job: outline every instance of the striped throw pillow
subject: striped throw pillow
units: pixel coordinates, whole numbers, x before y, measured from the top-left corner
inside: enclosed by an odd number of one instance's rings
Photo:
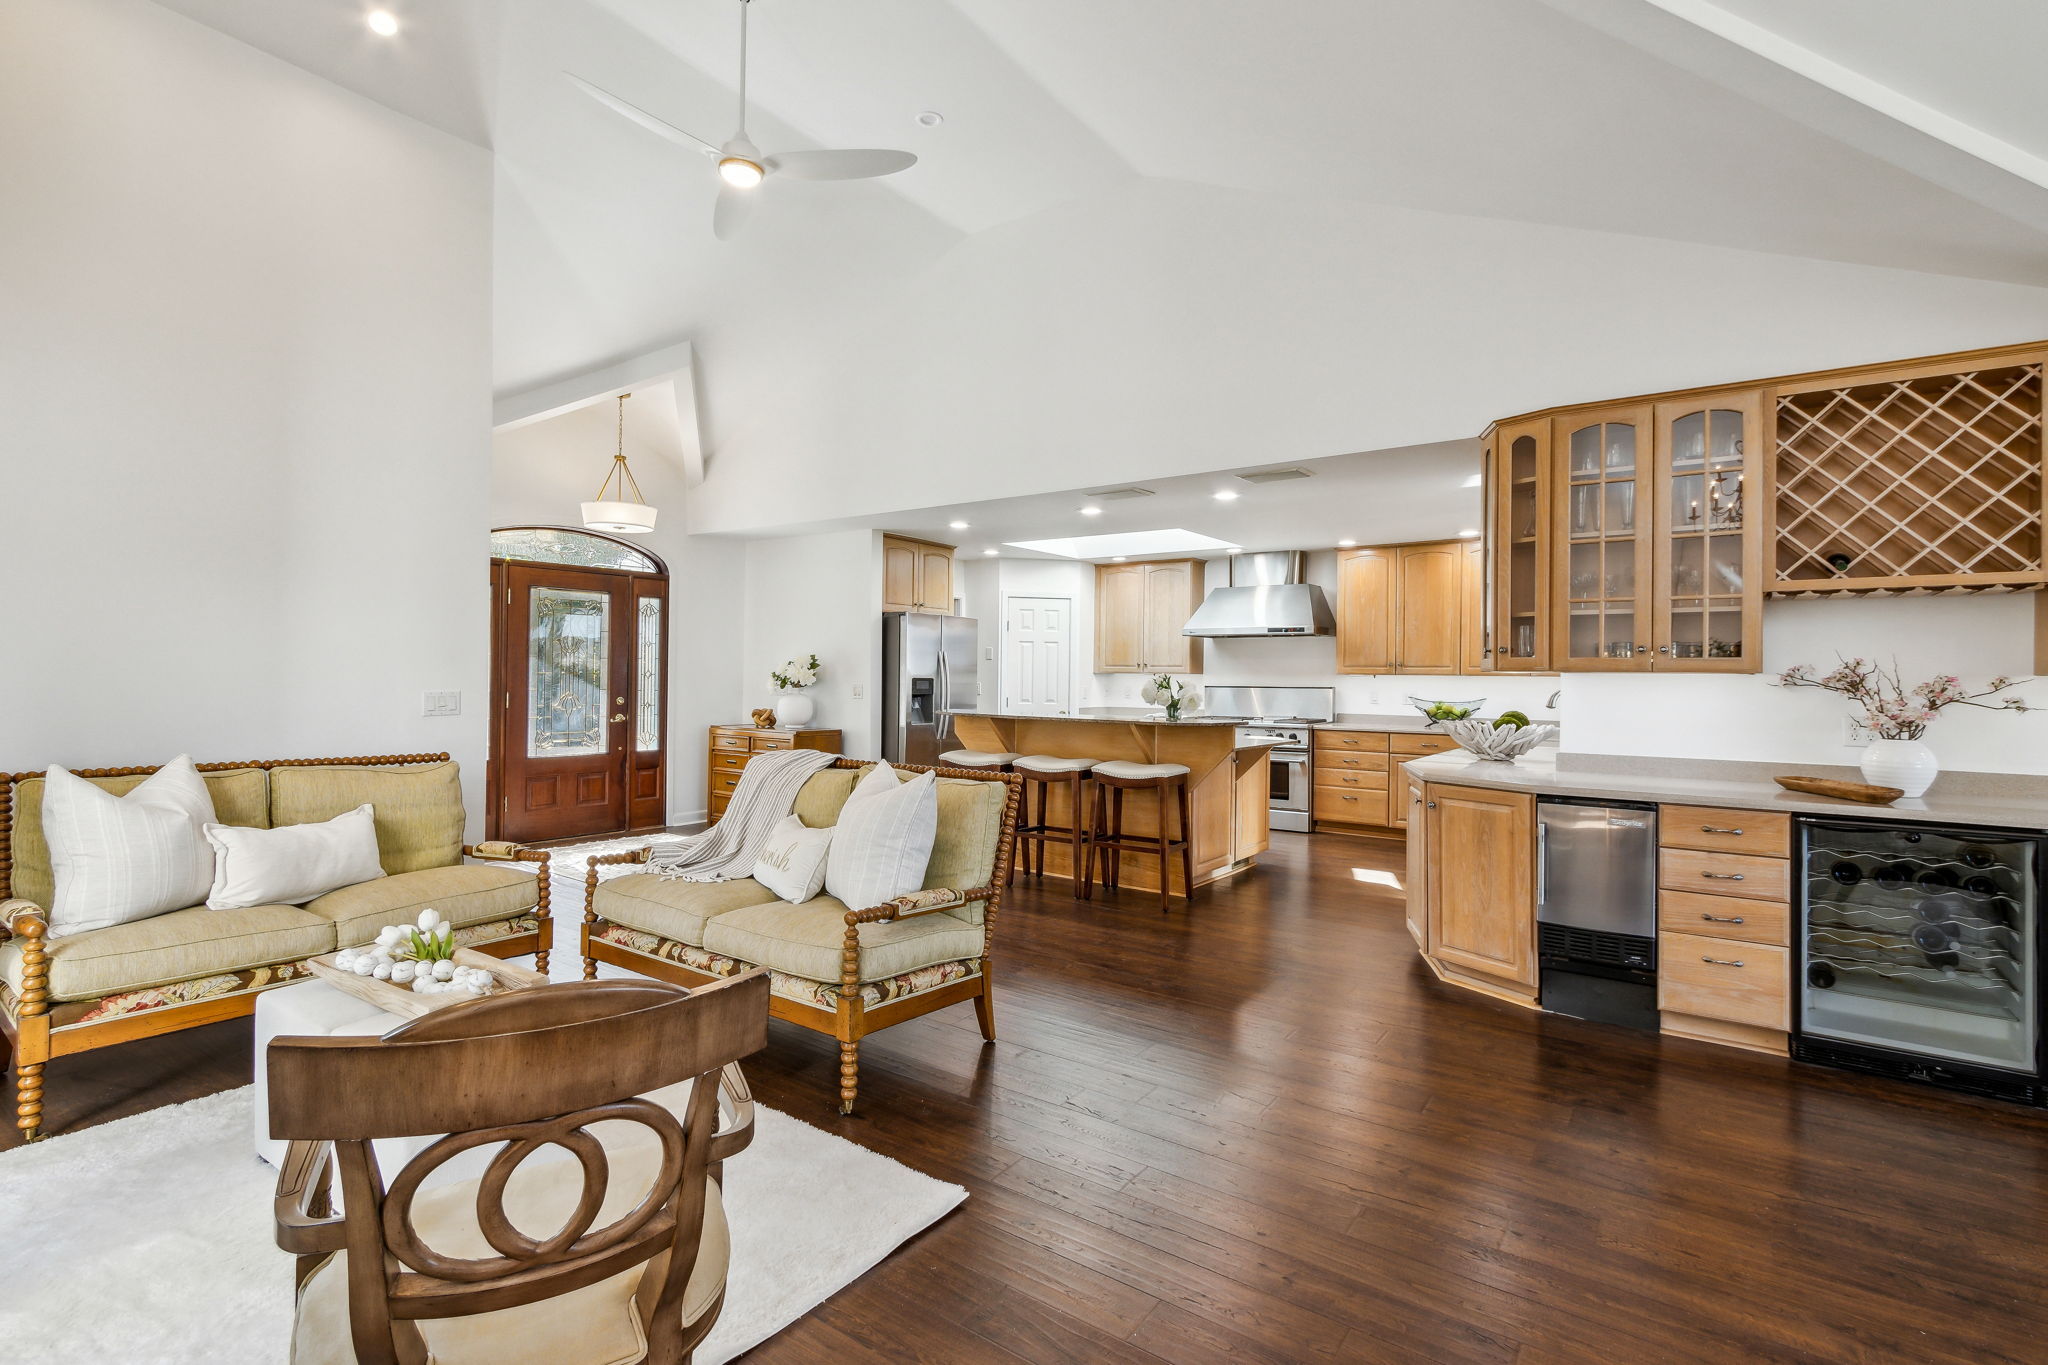
[[[850,909],[870,908],[921,888],[930,859],[937,826],[936,775],[926,772],[904,782],[885,761],[864,777],[842,808],[829,846],[825,889]]]
[[[180,755],[124,795],[114,794],[57,766],[48,769],[43,802],[44,833],[50,852],[55,888],[48,921],[51,938],[102,928],[204,903],[213,881],[214,856],[202,830],[216,818],[209,791],[189,756]]]

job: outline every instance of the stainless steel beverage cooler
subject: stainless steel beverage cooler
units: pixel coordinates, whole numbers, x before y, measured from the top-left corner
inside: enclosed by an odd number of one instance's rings
[[[941,753],[958,746],[953,724],[953,713],[975,709],[979,700],[976,664],[978,633],[975,619],[919,613],[892,612],[883,614],[882,723],[882,754],[890,762],[934,765]]]
[[[1799,821],[1800,916],[1799,1010],[1794,1057],[2039,1105],[2048,1103],[2041,1067],[2041,980],[2039,933],[2042,837],[2006,831],[1808,818]]]

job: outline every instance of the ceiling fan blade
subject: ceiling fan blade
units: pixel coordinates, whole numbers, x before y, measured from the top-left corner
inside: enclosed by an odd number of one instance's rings
[[[677,144],[716,153],[719,149],[716,145],[675,126],[570,72],[562,72],[567,79],[596,101],[643,128]]]
[[[766,158],[763,164],[771,172],[806,180],[845,180],[885,176],[910,168],[919,158],[905,151],[874,149],[795,150]]]
[[[751,211],[753,198],[759,194],[759,189],[742,189],[721,182],[714,209],[713,226],[714,237],[722,241],[730,240],[738,231]]]

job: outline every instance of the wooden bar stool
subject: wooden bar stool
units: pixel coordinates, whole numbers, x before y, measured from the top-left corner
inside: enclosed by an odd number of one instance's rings
[[[1124,850],[1159,858],[1159,891],[1162,914],[1169,909],[1169,862],[1175,850],[1179,851],[1185,900],[1191,900],[1194,885],[1190,839],[1190,803],[1186,779],[1191,771],[1184,765],[1109,761],[1093,766],[1094,798],[1084,880],[1093,885],[1097,852],[1101,854],[1104,887],[1113,889],[1120,885],[1120,856]],[[1159,793],[1159,824],[1156,836],[1125,834],[1122,823],[1124,792],[1132,790],[1151,790]],[[1178,810],[1178,837],[1168,838],[1168,806]]]
[[[947,751],[939,756],[940,765],[964,768],[990,769],[1006,772],[1012,771],[1011,765],[1021,756],[1015,752],[964,750]]]
[[[1014,758],[1012,770],[1024,780],[1010,878],[1013,882],[1020,863],[1026,872],[1043,878],[1046,843],[1057,840],[1070,845],[1074,899],[1088,899],[1093,889],[1087,874],[1089,837],[1086,788],[1092,770],[1098,766],[1097,759],[1026,755]],[[1061,826],[1048,823],[1050,789],[1054,783],[1069,784],[1072,825]],[[1038,793],[1037,818],[1031,817],[1033,789]],[[1035,850],[1036,868],[1029,864]]]

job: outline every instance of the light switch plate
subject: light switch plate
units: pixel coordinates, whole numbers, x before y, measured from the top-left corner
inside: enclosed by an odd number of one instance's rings
[[[422,715],[431,717],[438,716],[455,716],[461,714],[461,693],[457,691],[428,691],[423,694]]]
[[[858,683],[852,684],[851,694],[854,699],[858,700],[864,698],[864,684]]]

